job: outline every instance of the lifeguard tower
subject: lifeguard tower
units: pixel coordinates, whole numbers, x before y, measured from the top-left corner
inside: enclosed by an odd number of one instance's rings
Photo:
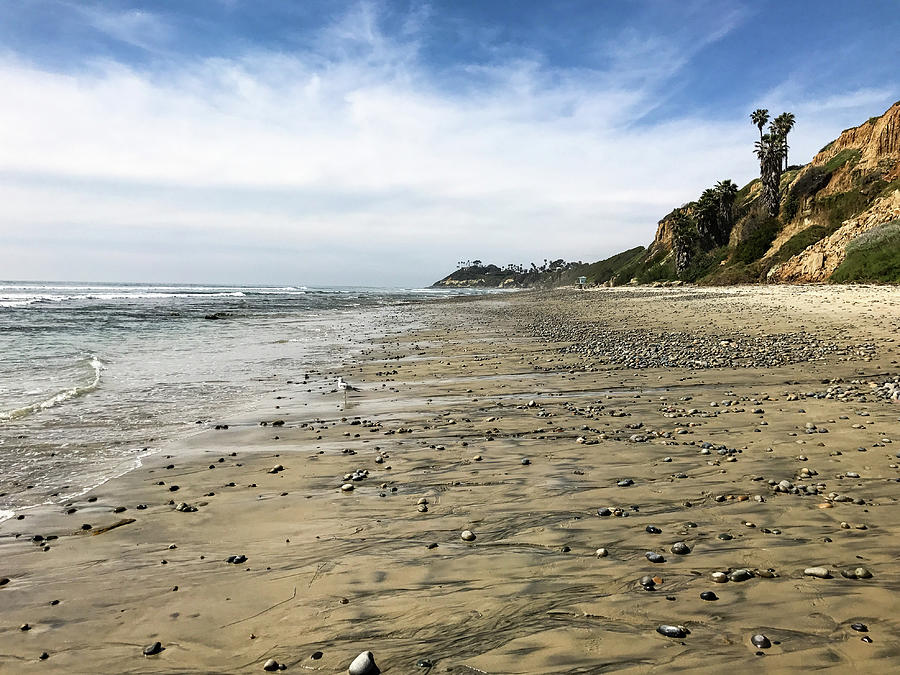
[[[587,281],[586,277],[581,275],[578,279],[577,285],[579,289],[584,289],[586,285]]]

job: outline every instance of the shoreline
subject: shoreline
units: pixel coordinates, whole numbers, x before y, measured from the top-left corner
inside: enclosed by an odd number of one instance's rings
[[[72,515],[54,507],[0,524],[5,620],[0,627],[0,665],[21,672],[259,672],[270,657],[296,671],[344,672],[358,652],[371,650],[383,672],[529,673],[713,671],[737,662],[766,672],[802,666],[880,671],[900,666],[900,642],[889,596],[900,580],[893,568],[892,543],[900,533],[895,437],[900,408],[852,379],[897,375],[900,290],[871,288],[707,290],[684,288],[566,291],[445,300],[411,308],[420,327],[375,339],[337,369],[355,387],[344,411],[340,392],[317,397],[324,404],[310,411],[284,382],[248,414],[221,421],[230,428],[197,433],[75,500]],[[581,349],[595,340],[607,349],[624,335],[682,334],[696,341],[724,329],[771,338],[775,350],[802,333],[820,336],[821,359],[787,361],[771,367],[664,367],[619,363]],[[750,569],[748,580],[714,583],[711,574]],[[659,624],[684,625],[691,633],[676,639],[655,633]],[[870,569],[873,578],[847,580],[839,572],[855,565]],[[809,397],[837,387],[857,390],[841,399]],[[748,641],[758,631],[770,637],[772,648],[757,649]],[[832,579],[811,578],[803,569],[826,565]],[[165,650],[147,658],[140,651],[157,640]],[[675,360],[684,345],[658,343]],[[643,355],[647,340],[622,347]],[[705,591],[717,592],[718,602],[697,599]],[[662,555],[665,563],[651,563],[643,553]],[[474,542],[460,540],[462,530],[475,532]],[[690,554],[670,552],[682,540]]]

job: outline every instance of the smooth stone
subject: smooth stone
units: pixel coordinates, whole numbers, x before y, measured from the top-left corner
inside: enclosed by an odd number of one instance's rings
[[[718,535],[717,534],[717,538],[724,541],[732,540],[733,538],[734,537],[730,534],[726,533],[722,533]]]
[[[671,548],[672,553],[680,555],[684,555],[689,554],[691,550],[688,545],[684,542],[676,542]]]
[[[595,555],[599,558],[603,557],[607,557],[609,554],[608,550],[605,548],[598,548],[596,551]]]
[[[666,625],[661,625],[655,630],[662,635],[671,638],[683,638],[687,636],[688,632],[686,628],[682,626]]]
[[[662,532],[659,528],[652,525],[648,525],[645,529],[647,533],[654,534],[659,534]]]
[[[354,486],[350,483],[346,483],[341,486],[341,490],[345,492],[349,492],[353,490],[354,490]]]
[[[604,507],[599,509],[598,508],[597,514],[598,516],[603,517],[607,517],[612,515],[612,510],[608,508]]]
[[[359,654],[351,663],[348,670],[350,675],[376,675],[381,672],[375,662],[372,652],[368,651]]]
[[[631,479],[624,479],[617,482],[617,486],[620,487],[626,487],[630,486],[634,484],[634,481]]]
[[[852,630],[860,632],[868,632],[868,626],[862,623],[853,623],[849,626]]]
[[[728,575],[722,572],[713,572],[711,576],[712,580],[717,583],[726,583],[728,580]]]
[[[707,601],[715,601],[719,599],[715,592],[709,591],[705,591],[700,594],[700,599]]]
[[[828,569],[823,567],[812,567],[804,569],[804,575],[809,576],[826,579],[831,578],[831,575]]]
[[[751,639],[751,643],[758,648],[767,649],[771,647],[771,642],[768,637],[762,634],[754,634]]]
[[[467,541],[472,541],[476,539],[476,535],[472,531],[468,530],[463,530],[460,536],[462,540]]]
[[[661,555],[657,553],[653,552],[645,552],[645,558],[652,563],[665,563],[666,559]]]
[[[274,659],[269,658],[264,664],[262,669],[265,671],[271,672],[279,670],[279,666],[278,662]]]
[[[728,576],[729,580],[733,582],[740,582],[748,580],[754,577],[754,573],[748,569],[744,568],[740,568],[732,571]]]
[[[163,649],[161,642],[158,641],[150,645],[145,646],[142,651],[143,655],[147,656],[151,656],[160,653]]]
[[[526,458],[522,458],[521,460],[521,464],[523,465],[527,465],[531,464],[531,463],[530,459]]]

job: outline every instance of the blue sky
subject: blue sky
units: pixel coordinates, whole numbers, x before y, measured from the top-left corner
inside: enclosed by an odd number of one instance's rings
[[[894,0],[847,2],[519,0],[392,1],[174,0],[154,2],[0,1],[0,210],[0,277],[30,279],[402,285],[424,285],[450,271],[458,260],[478,258],[503,263],[559,258],[591,261],[651,240],[658,218],[723,177],[744,184],[756,171],[748,113],[756,107],[794,111],[798,121],[791,138],[791,161],[804,162],[842,130],[881,113],[900,96],[900,5]]]

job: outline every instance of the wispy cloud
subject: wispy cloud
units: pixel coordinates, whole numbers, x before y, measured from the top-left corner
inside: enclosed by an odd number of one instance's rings
[[[0,240],[26,247],[29,233],[43,250],[51,240],[70,241],[73,229],[96,257],[105,245],[118,257],[131,245],[136,255],[133,273],[156,279],[183,258],[182,242],[191,241],[194,279],[344,282],[425,283],[462,257],[518,262],[549,257],[592,260],[650,239],[660,216],[720,178],[748,179],[755,168],[751,150],[754,131],[744,119],[725,122],[684,116],[648,125],[634,125],[695,55],[702,40],[717,41],[741,21],[736,13],[711,33],[686,31],[676,39],[661,32],[626,30],[605,66],[560,68],[526,52],[437,72],[422,60],[421,39],[429,29],[429,6],[392,20],[401,30],[386,31],[383,10],[376,3],[361,3],[331,23],[304,50],[288,53],[258,49],[221,57],[183,60],[162,69],[142,69],[108,60],[71,73],[48,72],[15,57],[0,59],[0,89],[17,93],[0,101],[0,203]],[[100,29],[133,45],[164,46],[171,27],[150,14],[95,12],[89,18]],[[801,153],[807,133],[828,125],[828,108],[807,103],[809,119],[799,119],[794,146]],[[140,251],[149,231],[170,244],[169,265],[155,265]],[[32,272],[20,254],[0,253],[6,276],[49,276],[39,265]],[[376,267],[387,271],[380,277],[348,277],[347,268],[369,276]]]

